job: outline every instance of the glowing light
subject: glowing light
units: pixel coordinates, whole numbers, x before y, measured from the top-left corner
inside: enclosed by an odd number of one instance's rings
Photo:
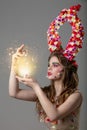
[[[36,64],[38,64],[39,55],[38,57],[38,48],[35,46],[30,47],[30,45],[28,48],[27,44],[24,49],[24,56],[17,58],[17,60],[15,62],[14,69],[15,73],[19,76],[24,77],[27,75],[32,76],[34,76],[38,68],[37,69],[37,65],[38,67],[40,66]],[[12,58],[13,54],[15,54],[18,48],[19,47],[20,47],[22,43],[19,41],[13,41],[10,45],[10,47],[5,49],[4,51],[2,50],[0,50],[0,58],[1,60],[0,65],[0,69],[2,65],[2,67],[5,65],[7,65],[8,68],[11,69]]]
[[[34,62],[34,58],[32,61],[32,57],[29,56],[29,55],[25,55],[20,57],[16,60],[14,68],[16,74],[22,77],[25,77],[27,74],[29,76],[34,74],[36,69],[35,63]]]

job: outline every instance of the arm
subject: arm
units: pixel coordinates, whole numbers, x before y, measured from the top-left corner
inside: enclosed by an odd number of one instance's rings
[[[79,106],[82,102],[82,97],[80,93],[78,92],[74,93],[70,96],[68,98],[64,103],[57,108],[51,103],[42,90],[38,87],[39,88],[35,90],[35,87],[34,89],[42,106],[48,117],[51,121],[53,121],[57,119],[61,119],[67,116],[68,115],[78,107],[79,107]]]
[[[14,98],[21,99],[19,100],[32,101],[36,101],[37,97],[34,91],[32,90],[26,89],[28,90],[24,89],[26,90],[22,89],[19,88],[19,83],[17,79],[16,80],[15,75],[13,71],[11,71],[9,81],[9,95]]]
[[[41,88],[42,87],[38,84],[39,83],[30,77],[26,78],[23,78],[17,77],[18,80],[28,86],[31,86],[36,94],[43,108],[46,113],[46,114],[51,121],[53,121],[57,119],[61,119],[68,115],[69,114],[74,110],[81,104],[82,98],[80,93],[74,93],[70,96],[68,98],[64,103],[57,108],[56,109],[55,105],[53,105],[47,97],[46,95]]]
[[[19,48],[18,49],[16,53],[16,54],[13,55],[13,57],[12,62],[10,75],[9,80],[9,95],[12,97],[23,100],[30,101],[36,101],[37,97],[34,91],[32,90],[34,89],[29,90],[28,88],[27,90],[21,89],[19,87],[19,82],[16,78],[16,76],[14,70],[14,61],[17,57],[18,56],[20,55],[17,53],[21,52],[24,46],[23,45]]]

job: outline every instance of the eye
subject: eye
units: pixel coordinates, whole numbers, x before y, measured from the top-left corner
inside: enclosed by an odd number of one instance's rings
[[[58,67],[58,64],[54,64],[54,67]]]
[[[55,67],[57,67],[61,64],[57,63],[53,63],[54,68]]]

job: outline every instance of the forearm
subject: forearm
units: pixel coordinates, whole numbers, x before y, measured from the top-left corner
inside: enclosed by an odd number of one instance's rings
[[[15,97],[17,93],[19,90],[19,83],[17,79],[15,78],[15,74],[13,70],[11,69],[9,80],[9,94],[10,96]]]
[[[57,109],[56,108],[47,97],[40,87],[41,86],[38,86],[34,88],[34,90],[43,108],[47,115],[50,119],[51,120],[55,120],[57,116]]]

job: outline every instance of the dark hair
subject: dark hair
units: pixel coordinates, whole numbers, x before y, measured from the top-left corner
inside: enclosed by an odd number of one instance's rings
[[[50,57],[56,56],[61,64],[64,66],[64,73],[65,71],[63,82],[64,87],[67,87],[69,90],[69,88],[73,88],[73,89],[77,87],[78,85],[78,76],[77,71],[78,67],[73,64],[75,61],[73,60],[74,61],[70,61],[65,57],[64,56],[61,52],[55,51],[52,53],[51,53],[48,59],[48,61],[52,58]]]
[[[64,66],[64,73],[63,82],[64,90],[58,98],[58,104],[61,105],[69,96],[71,94],[76,91],[76,88],[77,90],[79,80],[77,72],[78,68],[78,67],[73,64],[75,61],[73,60],[74,61],[70,61],[65,57],[64,57],[63,53],[62,53],[58,51],[55,51],[51,53],[48,59],[48,63],[50,61],[51,57],[56,56],[61,64]],[[45,93],[49,99],[52,103],[55,103],[54,96],[55,98],[55,93],[54,84],[52,80],[51,85],[47,86],[43,88],[42,88]],[[39,113],[42,109],[43,110],[39,102],[39,99],[37,102],[36,108],[37,107]],[[45,113],[44,114],[45,116]]]

